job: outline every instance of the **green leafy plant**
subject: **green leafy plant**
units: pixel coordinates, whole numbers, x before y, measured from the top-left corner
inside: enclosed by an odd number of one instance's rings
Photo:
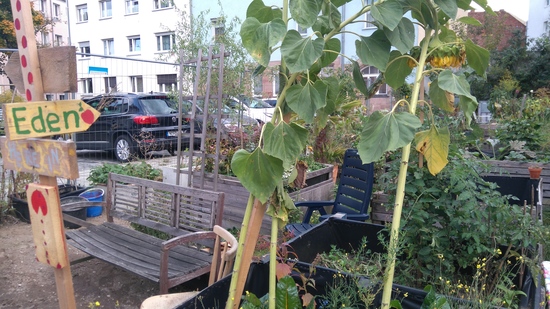
[[[236,308],[235,295],[240,295],[253,251],[246,246],[254,244],[258,236],[256,231],[266,210],[273,216],[271,238],[272,243],[271,260],[276,258],[275,247],[278,227],[288,220],[288,212],[295,208],[283,185],[283,172],[293,167],[308,142],[308,130],[299,123],[311,124],[320,119],[318,115],[329,114],[342,88],[337,78],[323,78],[323,68],[329,66],[341,53],[341,43],[338,37],[346,26],[361,20],[366,13],[371,13],[377,28],[369,37],[358,35],[356,42],[357,56],[344,55],[353,65],[352,75],[357,89],[367,97],[374,92],[366,86],[355,57],[363,64],[376,67],[382,74],[380,78],[393,88],[401,87],[415,67],[410,100],[402,99],[387,113],[375,112],[364,123],[357,148],[364,163],[377,161],[388,151],[402,150],[400,171],[398,177],[394,212],[382,300],[383,308],[388,308],[395,269],[396,254],[408,164],[413,140],[425,159],[430,173],[436,175],[446,166],[450,137],[450,129],[436,125],[432,112],[425,117],[430,124],[429,129],[418,132],[422,121],[416,116],[421,86],[426,76],[432,78],[429,93],[433,105],[453,114],[458,108],[465,117],[464,123],[469,126],[478,101],[471,94],[465,75],[456,69],[467,63],[479,76],[483,76],[488,65],[489,52],[470,41],[462,41],[447,25],[448,21],[456,17],[458,8],[468,9],[472,1],[444,0],[431,1],[419,0],[381,0],[361,6],[356,12],[349,12],[344,21],[338,9],[347,1],[283,1],[283,7],[265,5],[262,0],[254,0],[250,5],[240,31],[243,45],[258,64],[256,72],[263,72],[269,64],[271,55],[277,49],[281,55],[281,88],[272,122],[265,124],[256,148],[252,151],[240,150],[235,153],[231,162],[232,170],[250,194],[242,230],[244,237],[240,237],[235,267],[226,308]],[[419,46],[414,46],[414,23],[404,14],[409,14],[424,31],[425,35]],[[275,266],[271,266],[269,300],[270,308],[275,308]],[[287,24],[291,17],[302,28],[311,28],[311,35],[303,36]],[[474,25],[480,23],[467,17],[458,21]],[[485,9],[491,12],[485,1],[473,0]],[[455,107],[455,96],[460,100]],[[419,101],[429,107],[428,102]]]
[[[152,180],[158,180],[162,179],[162,171],[158,169],[154,168],[149,164],[143,161],[139,163],[118,164],[106,163],[92,169],[87,179],[93,185],[106,184],[107,182],[109,173],[114,173],[124,175],[137,177]]]

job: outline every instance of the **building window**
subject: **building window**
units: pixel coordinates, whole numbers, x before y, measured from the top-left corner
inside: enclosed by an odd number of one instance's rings
[[[157,9],[169,8],[173,6],[173,4],[172,0],[154,0],[154,8]]]
[[[138,13],[139,11],[139,9],[138,0],[126,0],[126,14],[131,14]]]
[[[378,77],[380,72],[379,71],[376,67],[372,66],[367,66],[361,70],[362,76],[365,81],[368,88]],[[387,84],[383,83],[379,88],[377,92],[375,93],[378,95],[384,95],[388,93],[387,90]]]
[[[175,45],[175,35],[173,34],[160,34],[156,36],[157,40],[157,51],[168,51],[172,49],[173,45]]]
[[[43,32],[41,32],[42,46],[43,44],[45,46],[50,45],[49,35],[47,33]]]
[[[46,0],[40,0],[42,1],[38,1],[39,3],[39,7],[40,5],[39,9],[42,13],[46,14],[47,12],[47,4]]]
[[[213,39],[214,41],[218,41],[220,37],[224,35],[225,31],[225,27],[223,18],[213,18],[211,19],[212,29]]]
[[[60,94],[59,96],[59,100],[66,100],[66,98],[65,94]]]
[[[104,55],[114,55],[114,39],[105,39],[104,41],[103,39],[104,51]]]
[[[61,6],[59,4],[55,4],[53,5],[54,11],[53,13],[55,18],[59,18],[61,15]]]
[[[261,74],[254,76],[253,83],[254,95],[263,95],[263,75]]]
[[[82,53],[81,57],[91,57],[89,56],[90,52],[90,44],[87,40],[87,42],[80,42],[79,44],[79,48],[81,55]]]
[[[129,52],[137,52],[141,51],[141,46],[140,37],[138,36],[136,37],[130,37],[128,38],[129,44]]]
[[[87,4],[83,5],[76,6],[77,12],[77,22],[84,22],[88,21],[88,19]]]
[[[81,92],[84,93],[93,93],[93,87],[92,78],[83,78],[85,79],[81,79]]]
[[[364,17],[365,23],[365,29],[370,28],[375,28],[374,21],[375,21],[371,14],[370,10],[369,12],[365,13]],[[374,0],[366,0],[366,5],[372,5]]]
[[[46,97],[46,101],[53,101],[54,99],[54,95],[50,94],[46,94],[45,97]]]
[[[101,0],[103,1],[99,1],[100,9],[100,18],[107,18],[112,16],[112,11],[111,0]]]
[[[63,37],[60,35],[55,35],[55,46],[62,46],[63,44]]]
[[[118,91],[117,90],[116,77],[104,77],[105,87],[105,93],[114,92]]]
[[[303,28],[299,25],[296,22],[296,29],[302,36],[306,36],[307,34],[307,28]]]
[[[159,86],[159,92],[168,92],[178,89],[176,88],[177,82],[177,75],[175,74],[164,74],[162,75],[157,75],[157,82]]]
[[[143,92],[143,77],[141,76],[131,76],[130,79],[131,84],[132,92]]]

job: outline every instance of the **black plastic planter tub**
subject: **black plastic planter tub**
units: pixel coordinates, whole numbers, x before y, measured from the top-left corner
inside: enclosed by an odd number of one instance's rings
[[[18,218],[23,222],[30,223],[30,219],[28,205],[27,200],[21,198],[17,195],[12,194],[9,197],[16,216]],[[61,198],[76,196],[89,189],[84,187],[65,184],[61,185],[58,185],[60,197]],[[80,217],[77,214],[76,217]]]
[[[340,274],[334,269],[316,266],[314,274],[308,274],[311,265],[317,254],[330,251],[332,245],[345,249],[357,248],[361,243],[364,237],[368,238],[367,247],[372,252],[384,252],[384,248],[378,239],[380,233],[387,237],[384,226],[341,219],[330,218],[305,233],[288,241],[289,251],[295,252],[299,260],[293,268],[296,272],[292,275],[297,283],[302,285],[299,272],[315,280],[315,288],[308,291],[314,295],[325,295],[326,287],[332,284],[334,279],[338,274],[348,278],[354,275]],[[179,309],[197,309],[224,308],[228,295],[231,276],[228,276],[203,290],[195,297],[177,307]],[[268,292],[269,262],[252,263],[244,289],[260,298]],[[523,291],[528,296],[520,298],[519,308],[545,308],[539,304],[544,303],[544,289],[541,279],[534,280],[528,268],[523,279]],[[392,299],[400,300],[403,309],[420,309],[427,293],[422,290],[397,284],[393,285]],[[381,288],[370,308],[380,308],[382,295]],[[316,298],[317,308],[324,308],[321,298]],[[370,282],[369,278],[361,277],[362,282],[369,284],[380,284]],[[469,308],[468,303],[464,303],[464,308]],[[373,290],[379,290],[379,286]]]

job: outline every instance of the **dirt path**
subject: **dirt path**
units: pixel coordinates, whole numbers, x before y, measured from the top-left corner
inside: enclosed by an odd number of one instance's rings
[[[59,308],[53,269],[35,260],[34,247],[32,236],[31,225],[9,218],[0,224],[0,308]],[[158,294],[158,284],[122,270],[97,259],[93,259],[76,265],[71,266],[77,308],[138,308],[143,300],[150,296]],[[170,292],[188,291],[203,287],[207,282],[207,278],[201,278],[171,289]],[[87,255],[69,246],[69,257],[71,261],[87,256]],[[92,218],[99,222],[105,218],[103,217]],[[100,306],[90,305],[99,302]]]

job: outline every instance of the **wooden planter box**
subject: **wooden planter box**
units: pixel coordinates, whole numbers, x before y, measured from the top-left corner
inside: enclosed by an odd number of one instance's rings
[[[483,162],[491,166],[491,169],[489,173],[483,174],[483,176],[501,176],[520,177],[524,177],[529,178],[529,173],[528,168],[531,163],[525,162],[510,161],[502,160],[503,161],[495,160],[484,160]],[[542,193],[542,205],[550,205],[550,164],[540,164],[542,167],[541,177],[542,185],[541,183]]]
[[[393,209],[385,209],[389,201],[389,195],[381,192],[373,192],[370,207],[371,212],[370,214],[371,222],[375,224],[384,224],[392,221],[393,215]]]
[[[219,176],[217,191],[221,192],[225,192],[225,197],[223,217],[223,228],[230,228],[235,227],[240,228],[243,220],[249,195],[249,192],[244,188],[236,177],[224,176]],[[333,165],[328,165],[325,168],[307,173],[306,178],[306,187],[300,190],[289,193],[291,197],[294,201],[327,200],[332,199],[334,193],[333,170]],[[213,190],[214,187],[213,174],[206,174],[204,181],[204,189]],[[271,216],[264,216],[261,232],[269,234],[271,225]],[[198,176],[194,174],[193,179],[193,187],[200,187],[202,179]]]

